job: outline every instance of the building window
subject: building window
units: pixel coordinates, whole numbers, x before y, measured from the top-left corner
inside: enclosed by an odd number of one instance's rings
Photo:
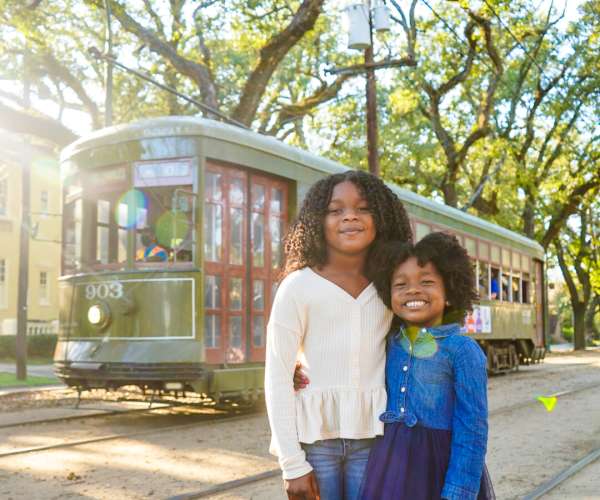
[[[6,216],[8,213],[8,177],[5,168],[7,167],[0,167],[0,216]]]
[[[39,275],[39,299],[40,305],[48,305],[49,303],[48,275],[47,271],[41,271]]]
[[[44,214],[48,214],[49,210],[49,198],[48,191],[43,190],[40,194],[40,212]]]
[[[7,267],[5,259],[0,259],[0,308],[7,308]]]

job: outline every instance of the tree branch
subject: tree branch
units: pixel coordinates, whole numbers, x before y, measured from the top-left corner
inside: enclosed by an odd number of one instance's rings
[[[266,134],[270,135],[276,135],[279,130],[288,123],[294,121],[307,114],[318,106],[335,98],[344,84],[350,77],[349,75],[339,75],[331,85],[323,84],[315,93],[296,103],[282,106],[279,111],[278,116],[276,121]]]
[[[109,0],[111,3],[112,15],[116,17],[124,29],[140,38],[152,51],[166,59],[177,71],[191,79],[199,88],[203,103],[216,109],[219,108],[215,87],[209,71],[205,65],[194,62],[179,55],[175,48],[168,43],[164,41],[153,31],[143,26],[130,16],[123,5],[114,0]],[[104,5],[104,0],[85,0],[86,3],[102,9]]]
[[[593,194],[599,190],[600,186],[600,173],[596,173],[593,178],[573,189],[569,195],[565,203],[563,203],[557,213],[551,218],[548,228],[542,238],[541,243],[544,248],[547,248],[552,241],[557,238],[559,233],[569,216],[576,212],[584,197],[589,193]]]
[[[261,48],[258,63],[251,73],[243,89],[239,103],[232,114],[233,118],[249,126],[256,114],[261,99],[272,75],[285,56],[314,25],[323,8],[324,0],[304,0],[288,26],[272,38]]]

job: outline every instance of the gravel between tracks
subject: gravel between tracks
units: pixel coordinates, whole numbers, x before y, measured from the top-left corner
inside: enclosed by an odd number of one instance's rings
[[[264,415],[250,417],[244,421],[214,423],[200,428],[108,443],[97,443],[66,450],[39,453],[32,456],[19,456],[0,462],[0,498],[60,499],[120,499],[161,498],[204,489],[220,483],[263,472],[277,466],[267,452],[269,437],[268,425]],[[548,414],[541,404],[511,411],[491,418],[488,463],[499,500],[515,498],[530,490],[600,444],[600,389],[560,398],[554,411]],[[551,355],[544,364],[524,368],[518,373],[492,378],[489,385],[490,412],[539,397],[600,381],[600,352],[584,353]],[[211,497],[220,500],[247,499],[284,500],[280,479],[274,478]],[[9,403],[0,399],[0,408],[15,410],[15,405],[31,405],[26,398]],[[600,492],[600,480],[590,476],[591,487]],[[32,430],[29,441],[33,447],[40,438]]]

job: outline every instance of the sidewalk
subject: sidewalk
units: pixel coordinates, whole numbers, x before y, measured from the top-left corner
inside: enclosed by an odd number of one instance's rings
[[[50,365],[27,365],[27,374],[29,375],[47,377],[55,377],[53,365],[49,364]],[[16,363],[0,363],[0,372],[9,373],[16,373]]]

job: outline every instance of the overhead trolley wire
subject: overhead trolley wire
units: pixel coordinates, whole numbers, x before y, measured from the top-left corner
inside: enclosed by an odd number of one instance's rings
[[[504,23],[499,15],[493,7],[487,0],[483,0],[486,5],[497,19],[500,25],[514,40],[524,52],[527,57],[538,69],[543,74],[543,69],[535,59],[531,55],[528,50],[507,25]]]
[[[443,25],[447,28],[460,43],[463,44],[467,41],[460,36],[457,32],[437,11],[429,4],[427,0],[421,0],[437,19],[441,21]],[[483,59],[479,53],[475,52],[475,56],[491,71],[494,72],[496,71],[487,61]],[[467,56],[462,50],[458,49],[459,53],[466,58]]]

